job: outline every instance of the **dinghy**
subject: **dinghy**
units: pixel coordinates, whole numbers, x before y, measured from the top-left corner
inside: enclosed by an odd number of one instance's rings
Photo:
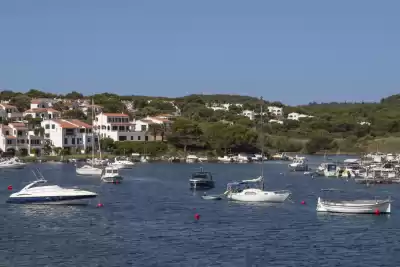
[[[220,200],[223,198],[219,195],[204,195],[201,197],[205,200]]]

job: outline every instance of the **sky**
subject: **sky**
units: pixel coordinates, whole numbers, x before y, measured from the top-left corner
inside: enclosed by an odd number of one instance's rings
[[[123,95],[180,96],[191,94],[237,94],[263,97],[268,100],[294,105],[312,102],[351,101],[378,101],[383,97],[400,92],[400,15],[400,0],[354,0],[350,1],[292,0],[267,1],[263,0],[205,0],[199,1],[177,0],[84,0],[55,1],[51,0],[15,0],[0,2],[0,90],[27,91],[32,88],[57,93],[65,93],[73,90],[86,94],[111,92]]]

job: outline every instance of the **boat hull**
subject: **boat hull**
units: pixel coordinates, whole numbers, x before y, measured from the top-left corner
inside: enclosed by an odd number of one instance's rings
[[[307,171],[309,170],[308,165],[289,165],[290,172],[291,171],[296,171],[294,172],[301,171]]]
[[[46,196],[40,197],[10,197],[7,201],[7,203],[16,204],[24,204],[57,205],[87,205],[90,201],[91,199],[96,198],[96,195],[86,195],[88,196],[82,195],[84,196],[50,196],[44,197]]]
[[[116,176],[112,177],[102,177],[101,180],[106,183],[118,183],[122,182],[123,178],[122,176]]]
[[[102,169],[97,169],[99,170],[93,169],[76,169],[76,173],[79,175],[91,176],[96,175],[100,176],[102,173]]]
[[[215,187],[214,181],[204,181],[192,180],[188,183],[190,184],[190,189],[210,189]]]
[[[365,214],[386,213],[391,213],[391,200],[380,200],[376,201],[372,200],[345,201],[339,202],[333,202],[325,201],[320,198],[318,198],[317,206],[316,211],[319,212],[342,213],[361,214]]]
[[[281,203],[285,201],[289,196],[291,192],[285,191],[264,191],[258,190],[246,189],[241,192],[237,193],[228,193],[227,198],[231,200],[246,202],[262,202]]]

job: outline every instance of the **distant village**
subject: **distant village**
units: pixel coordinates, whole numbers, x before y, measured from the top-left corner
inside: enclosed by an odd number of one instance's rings
[[[23,155],[37,156],[42,155],[45,147],[50,148],[45,154],[54,154],[61,149],[65,149],[75,153],[85,153],[89,147],[98,143],[99,139],[110,138],[115,141],[147,141],[152,142],[166,140],[161,136],[154,135],[149,132],[151,126],[155,124],[170,128],[175,119],[180,113],[179,108],[173,104],[177,111],[172,114],[161,114],[136,120],[129,118],[128,114],[120,113],[105,113],[102,106],[93,104],[87,99],[76,100],[39,98],[41,99],[32,99],[28,110],[18,110],[16,106],[11,105],[6,101],[2,101],[0,105],[0,120],[2,120],[0,138],[0,152],[14,153],[18,151]],[[267,120],[271,123],[283,124],[285,119],[298,121],[303,118],[309,118],[313,116],[293,112],[285,115],[282,107],[269,106],[264,114],[270,114],[274,118]],[[85,115],[93,114],[93,125],[78,119],[63,118],[60,110],[55,109],[55,104],[60,102],[70,110],[81,110]],[[207,107],[214,110],[229,110],[230,105],[243,106],[239,104],[208,104]],[[258,113],[253,110],[243,110],[241,115],[253,121]],[[128,111],[136,112],[133,103],[127,101],[122,101]],[[29,119],[40,120],[40,132],[37,126],[29,125]]]

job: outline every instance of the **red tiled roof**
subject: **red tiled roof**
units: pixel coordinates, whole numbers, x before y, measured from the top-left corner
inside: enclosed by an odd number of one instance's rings
[[[16,137],[14,136],[9,136],[11,135],[5,137],[11,139],[16,139]]]
[[[17,107],[12,105],[6,104],[0,104],[0,106],[3,106],[5,108],[15,108]]]
[[[34,109],[30,109],[24,112],[27,113],[32,113],[41,112],[45,112],[60,113],[60,111],[58,111],[52,108],[32,108]]]
[[[71,120],[67,120],[70,122],[80,127],[88,128],[92,128],[92,125],[90,125],[84,122],[77,119],[73,119]]]
[[[32,99],[31,102],[33,104],[39,104],[43,102],[42,100],[36,99]]]
[[[128,117],[128,115],[123,113],[104,113],[102,114],[106,116],[117,117]]]
[[[79,127],[65,120],[57,119],[59,120],[53,120],[55,123],[60,124],[58,125],[62,128],[68,129],[72,129],[79,128]]]
[[[9,125],[15,128],[27,128],[27,126],[23,123],[9,123]]]

